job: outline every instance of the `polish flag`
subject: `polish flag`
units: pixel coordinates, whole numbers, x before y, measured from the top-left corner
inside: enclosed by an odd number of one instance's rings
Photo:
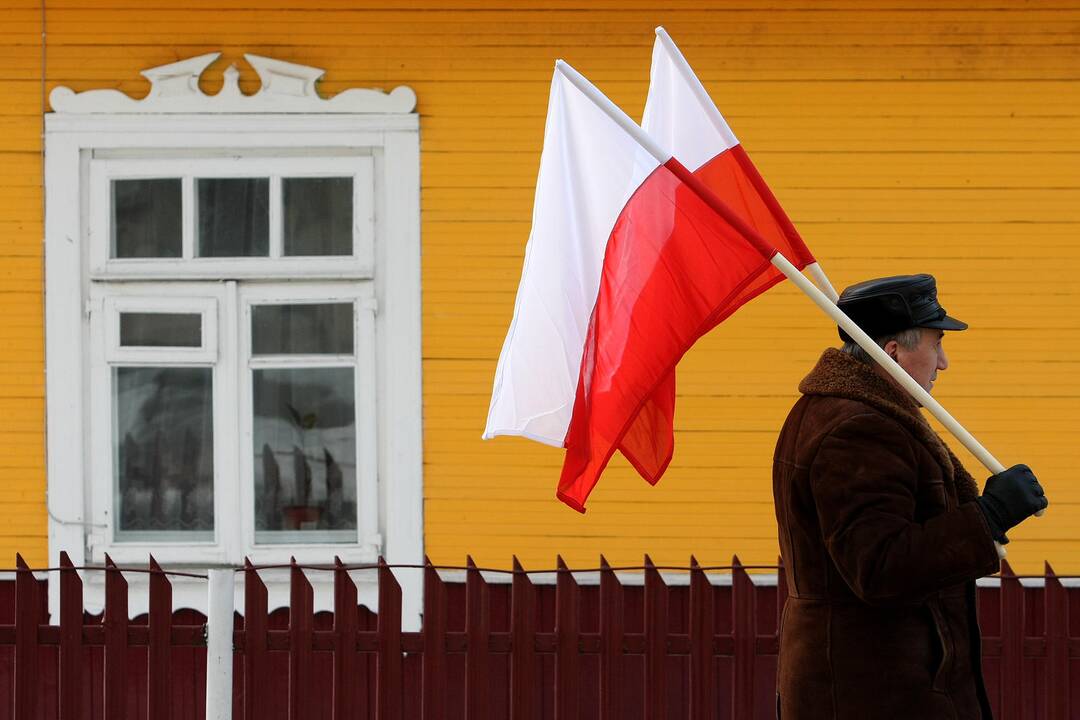
[[[641,125],[648,134],[677,158],[763,238],[776,248],[800,270],[815,261],[810,252],[677,46],[663,28],[658,28],[652,58],[650,87]],[[674,447],[673,424],[675,401],[675,373],[672,367],[672,372],[662,380],[632,424],[619,447],[622,453],[649,483],[656,484],[672,458]],[[742,289],[740,296],[732,301],[732,310],[781,281],[784,277],[775,267],[771,267]]]
[[[567,449],[557,496],[579,512],[615,450],[619,448],[647,479],[657,480],[671,456],[671,422],[674,408],[673,369],[695,340],[777,280],[769,260],[777,250],[756,229],[716,200],[714,192],[673,158],[660,161],[603,112],[557,69],[553,77],[530,236],[513,316],[497,367],[485,438],[503,434],[520,435]],[[727,143],[714,154],[729,152],[737,146]]]

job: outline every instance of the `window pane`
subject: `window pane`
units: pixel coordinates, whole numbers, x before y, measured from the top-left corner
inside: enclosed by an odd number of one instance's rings
[[[117,532],[127,540],[180,534],[187,539],[211,539],[214,525],[213,498],[213,454],[212,369],[208,367],[185,368],[165,367],[121,367],[115,369],[113,387],[115,406],[114,443]]]
[[[199,178],[197,182],[198,210],[198,255],[202,257],[266,257],[269,251],[268,214],[269,182],[268,178]]]
[[[179,258],[182,254],[181,223],[181,179],[139,179],[135,180],[116,180],[112,182],[113,219],[112,258]]]
[[[253,370],[255,510],[257,542],[352,542],[356,540],[356,445],[353,368],[287,368]]]
[[[353,354],[353,307],[350,302],[329,304],[264,305],[252,306],[252,351],[254,355],[279,354]]]
[[[289,256],[352,255],[353,193],[353,181],[351,177],[335,178],[284,178],[282,182],[284,229],[284,255]]]
[[[126,347],[202,347],[201,330],[202,315],[197,313],[126,313],[120,313],[120,345]]]

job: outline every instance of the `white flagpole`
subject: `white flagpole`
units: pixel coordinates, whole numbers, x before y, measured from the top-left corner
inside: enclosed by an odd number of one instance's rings
[[[836,323],[921,405],[926,409],[994,475],[1006,468],[921,386],[820,290],[804,276],[780,253],[776,252],[771,259],[772,263]],[[674,158],[587,79],[562,60],[556,60],[556,67],[566,78],[633,138],[662,165]],[[757,233],[726,207],[724,203],[699,182],[676,160],[675,167],[669,167],[681,179],[730,224],[746,236],[753,236]],[[1005,549],[995,541],[1000,558],[1005,556]]]
[[[654,32],[675,61],[675,65],[692,90],[701,107],[719,133],[725,137],[731,137],[731,142],[736,141],[730,129],[718,108],[678,47],[667,32],[662,26],[658,26]],[[818,262],[816,260],[805,267],[817,285],[835,304],[839,296]]]
[[[838,301],[839,295],[825,274],[819,263],[816,261],[806,266],[806,269],[810,274],[816,284],[829,298],[834,304]]]

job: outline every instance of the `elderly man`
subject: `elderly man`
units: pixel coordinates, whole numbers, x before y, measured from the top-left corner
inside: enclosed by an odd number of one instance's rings
[[[990,478],[981,496],[975,482],[923,417],[916,402],[841,331],[843,349],[828,349],[799,387],[803,396],[792,409],[779,436],[774,458],[774,500],[789,592],[782,620],[776,713],[784,719],[929,718],[979,719],[992,717],[981,675],[979,632],[975,611],[975,579],[999,570],[994,541],[1007,542],[1005,532],[1048,504],[1041,487],[1027,466],[1018,465]],[[871,280],[846,289],[837,304],[928,392],[948,363],[941,343],[945,331],[966,329],[967,325],[948,316],[937,300],[934,278],[926,274]]]

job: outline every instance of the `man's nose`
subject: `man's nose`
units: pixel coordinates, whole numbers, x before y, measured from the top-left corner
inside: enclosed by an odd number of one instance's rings
[[[943,350],[939,352],[938,359],[937,370],[943,370],[947,369],[948,365],[948,361],[945,353]]]

